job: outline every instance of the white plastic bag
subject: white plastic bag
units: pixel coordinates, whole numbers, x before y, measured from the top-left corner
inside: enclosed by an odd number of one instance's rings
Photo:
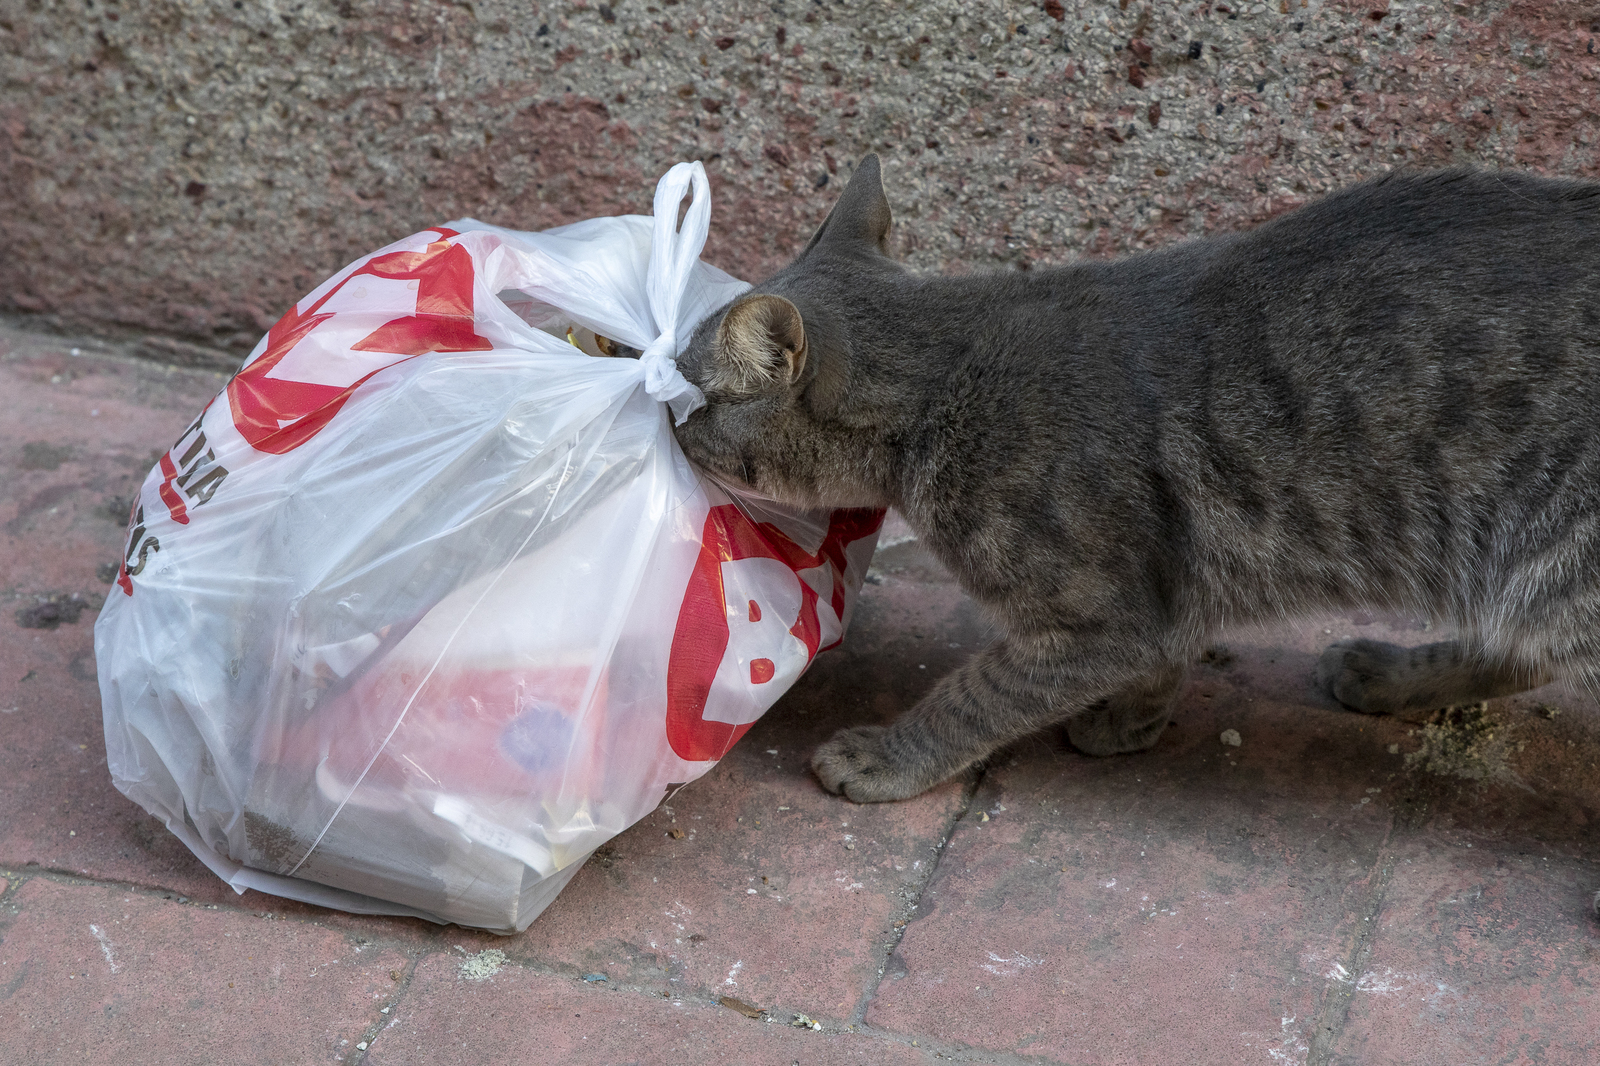
[[[352,264],[292,308],[147,477],[134,508],[122,571],[95,628],[109,762],[116,787],[157,816],[227,883],[351,911],[406,914],[509,932],[526,928],[597,846],[652,810],[669,788],[703,774],[844,629],[875,542],[881,512],[792,513],[705,482],[677,448],[669,426],[704,401],[671,361],[696,322],[748,287],[697,259],[709,226],[709,189],[699,163],[674,166],[657,189],[655,215],[596,219],[540,233],[516,233],[467,220],[418,234]],[[590,357],[598,335],[644,350],[640,360]],[[674,224],[683,195],[694,194],[680,231]]]

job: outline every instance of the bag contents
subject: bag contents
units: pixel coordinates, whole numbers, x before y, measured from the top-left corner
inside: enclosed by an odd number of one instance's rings
[[[134,505],[122,568],[94,632],[110,767],[116,787],[160,819],[229,884],[361,913],[405,914],[510,933],[527,927],[599,845],[651,811],[669,790],[704,774],[846,628],[883,512],[797,513],[708,480],[683,458],[670,429],[704,400],[671,361],[698,321],[748,287],[698,259],[709,227],[709,188],[700,164],[677,164],[658,185],[654,215],[596,219],[533,234],[463,220],[412,236],[346,267],[291,309],[149,474]]]

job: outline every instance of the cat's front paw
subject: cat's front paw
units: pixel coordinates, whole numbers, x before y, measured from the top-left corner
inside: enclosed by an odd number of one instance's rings
[[[921,774],[910,772],[893,761],[885,744],[887,728],[879,726],[860,726],[839,731],[833,738],[819,747],[811,760],[812,769],[825,789],[859,803],[893,801],[915,796],[934,783]]]

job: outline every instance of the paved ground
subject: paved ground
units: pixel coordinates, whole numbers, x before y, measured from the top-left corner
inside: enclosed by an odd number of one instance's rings
[[[509,939],[414,921],[352,917],[227,889],[157,824],[112,789],[105,766],[91,636],[133,485],[221,381],[0,329],[0,984],[0,1060],[9,1063],[286,1063],[798,1063],[1347,1064],[1592,1063],[1600,1060],[1600,929],[1586,914],[1599,879],[1600,725],[1591,698],[1553,688],[1425,725],[1342,713],[1309,691],[1315,652],[1328,640],[1355,632],[1424,641],[1423,619],[1335,617],[1232,638],[1194,666],[1176,723],[1150,754],[1101,761],[1042,737],[913,802],[861,808],[823,794],[804,767],[809,750],[841,723],[891,717],[983,638],[970,604],[912,540],[882,550],[847,647],[827,655],[713,772],[600,852],[529,932]],[[754,1020],[719,1002],[725,996],[766,1009]]]

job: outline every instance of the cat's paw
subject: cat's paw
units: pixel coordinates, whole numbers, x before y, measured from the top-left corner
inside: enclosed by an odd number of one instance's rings
[[[1395,645],[1367,639],[1353,638],[1331,644],[1322,653],[1317,666],[1317,683],[1319,688],[1348,709],[1370,714],[1390,714],[1399,709],[1394,692],[1394,675],[1404,658],[1405,650]]]
[[[1075,749],[1086,756],[1102,757],[1148,750],[1159,741],[1170,719],[1170,708],[1164,703],[1137,703],[1133,701],[1108,700],[1092,705],[1066,721],[1067,738]]]
[[[892,760],[885,744],[886,728],[879,726],[861,726],[842,730],[816,750],[811,761],[812,769],[825,789],[858,803],[881,802],[905,799],[919,794],[934,782],[915,772],[908,772]]]

